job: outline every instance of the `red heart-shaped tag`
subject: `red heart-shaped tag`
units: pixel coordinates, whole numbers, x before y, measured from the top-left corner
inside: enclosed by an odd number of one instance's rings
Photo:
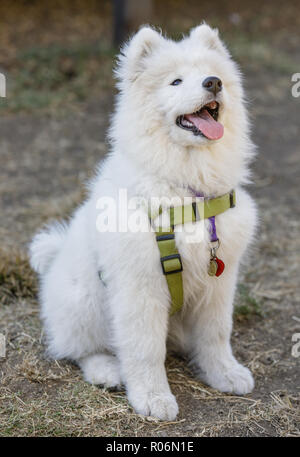
[[[215,258],[216,263],[217,261],[218,267],[217,271],[215,275],[216,277],[220,276],[223,272],[225,268],[225,266],[224,262],[220,259],[216,257]]]

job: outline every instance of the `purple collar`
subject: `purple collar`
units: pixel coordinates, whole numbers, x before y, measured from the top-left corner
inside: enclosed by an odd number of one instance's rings
[[[216,231],[215,216],[213,216],[209,218],[210,226],[210,241],[212,242],[216,242],[219,240]],[[204,194],[195,190],[189,186],[188,185],[188,190],[196,197],[205,199]],[[210,198],[205,198],[208,199]]]

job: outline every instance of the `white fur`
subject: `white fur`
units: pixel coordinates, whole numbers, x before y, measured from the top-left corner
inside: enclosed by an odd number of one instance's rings
[[[147,27],[140,30],[123,50],[116,73],[120,91],[110,130],[111,152],[91,184],[89,198],[75,213],[68,227],[59,230],[57,225],[37,235],[31,245],[31,264],[41,275],[41,296],[42,315],[48,340],[49,353],[55,358],[69,358],[78,362],[88,382],[109,386],[125,384],[130,402],[138,413],[171,420],[177,416],[178,407],[169,387],[164,366],[167,340],[171,348],[187,355],[204,381],[221,391],[245,394],[253,389],[254,383],[250,372],[236,361],[231,350],[232,307],[240,260],[253,236],[256,220],[256,207],[242,186],[249,178],[248,164],[253,154],[239,71],[215,30],[204,24],[191,31],[191,35],[176,43]],[[182,311],[169,318],[170,298],[165,277],[162,273],[158,248],[153,233],[99,233],[96,228],[98,198],[104,196],[117,197],[120,188],[126,188],[130,197],[183,197],[188,195],[188,185],[207,196],[221,195],[236,188],[237,206],[216,217],[217,232],[222,243],[217,254],[227,264],[224,273],[218,279],[207,274],[209,258],[209,236],[206,228],[204,242],[188,244],[186,231],[176,234],[176,242],[184,265],[183,278],[185,301]],[[220,120],[224,126],[224,137],[217,141],[211,141],[181,129],[174,123],[177,115],[193,112],[206,102],[208,95],[201,82],[209,75],[216,75],[223,80],[223,89],[218,98],[220,105]],[[184,81],[178,87],[169,84],[178,77]],[[103,271],[105,284],[99,280],[98,270]],[[143,206],[136,211],[146,220]]]

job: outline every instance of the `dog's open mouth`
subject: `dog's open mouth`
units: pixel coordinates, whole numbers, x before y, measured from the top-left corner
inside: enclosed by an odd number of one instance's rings
[[[183,129],[191,131],[195,135],[201,135],[211,140],[216,140],[222,137],[224,132],[224,128],[222,124],[218,122],[219,108],[219,103],[215,101],[212,101],[201,108],[197,111],[191,114],[186,114],[178,116],[176,120],[176,124]]]

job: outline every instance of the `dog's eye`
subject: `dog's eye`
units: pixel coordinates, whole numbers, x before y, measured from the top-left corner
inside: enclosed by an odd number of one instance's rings
[[[171,84],[171,85],[176,86],[182,83],[182,80],[181,79],[178,79],[174,80]]]

